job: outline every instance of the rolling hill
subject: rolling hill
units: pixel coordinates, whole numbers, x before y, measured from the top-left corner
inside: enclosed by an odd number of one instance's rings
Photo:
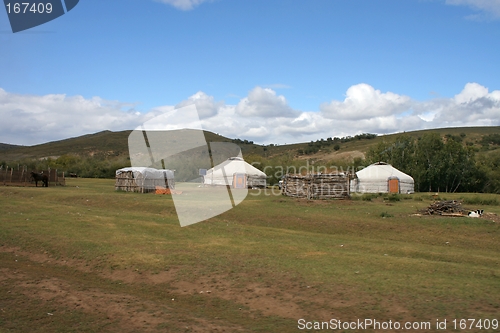
[[[208,131],[203,131],[207,142],[234,142],[240,146],[244,155],[255,155],[267,158],[286,156],[291,159],[332,160],[330,159],[351,160],[357,157],[362,158],[367,151],[382,141],[391,141],[403,133],[381,135],[371,138],[365,138],[361,136],[328,139],[318,138],[318,141],[283,145],[258,145],[246,140],[228,138]],[[118,157],[128,157],[128,137],[132,131],[104,131],[96,133],[32,146],[19,146],[0,143],[0,161],[16,161],[30,159],[37,159],[56,158],[63,155],[75,155],[83,157],[99,157],[104,159]],[[407,132],[403,134],[416,138],[427,133],[437,133],[442,136],[449,135],[460,136],[471,145],[480,147],[482,138],[486,135],[500,134],[500,126],[494,127],[473,127],[445,128]]]

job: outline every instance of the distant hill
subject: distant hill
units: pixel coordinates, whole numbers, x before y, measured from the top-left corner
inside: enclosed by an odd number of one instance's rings
[[[109,157],[128,156],[128,137],[132,131],[118,131],[120,132],[105,131],[57,141],[31,146],[19,146],[0,143],[0,161],[16,161],[26,159],[56,158],[63,155],[72,155],[102,157]],[[207,142],[233,142],[233,140],[208,131],[203,131]],[[251,152],[256,145],[248,143],[240,145],[244,153]]]
[[[15,145],[0,143],[0,152],[6,151],[11,149],[15,149],[17,148],[24,147],[19,145]]]
[[[56,157],[66,154],[72,154],[93,156],[95,154],[123,154],[127,152],[126,147],[127,139],[130,131],[113,132],[109,131],[104,131],[93,134],[90,134],[77,137],[30,146],[22,146],[4,151],[0,151],[0,159],[7,161],[35,158]]]
[[[402,134],[409,135],[416,138],[426,133],[436,132],[442,136],[449,135],[460,136],[464,142],[481,148],[481,140],[485,135],[500,134],[500,126],[494,127],[467,127],[424,130],[387,135],[371,136],[365,137],[364,135],[344,138],[320,138],[316,141],[284,145],[257,145],[250,141],[238,139],[232,139],[207,131],[203,131],[207,142],[234,142],[240,146],[244,155],[256,155],[266,158],[285,156],[292,159],[301,159],[324,160],[340,159],[351,160],[356,157],[362,158],[369,149],[384,140],[390,141]],[[32,146],[19,146],[0,143],[0,161],[16,161],[28,159],[56,158],[63,155],[71,155],[101,157],[101,158],[128,157],[128,137],[131,131],[113,132],[109,130],[96,133]]]
[[[487,152],[483,149],[481,149],[483,145],[482,138],[489,135],[500,135],[500,126],[493,127],[468,127],[446,128],[422,130],[384,135],[379,135],[372,139],[355,138],[357,137],[345,138],[345,142],[330,143],[326,140],[313,142],[290,145],[280,146],[273,150],[276,154],[277,152],[286,153],[286,151],[294,151],[298,152],[297,159],[308,159],[318,161],[343,160],[350,162],[357,157],[363,158],[365,154],[372,147],[383,141],[393,141],[399,136],[406,135],[417,138],[430,133],[436,133],[443,137],[449,135],[461,138],[463,143],[478,148],[482,154]],[[334,147],[338,144],[338,151]]]

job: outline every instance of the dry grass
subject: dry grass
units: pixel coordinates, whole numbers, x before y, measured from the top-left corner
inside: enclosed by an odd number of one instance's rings
[[[172,201],[168,196],[114,192],[112,180],[71,179],[65,188],[24,188],[0,187],[0,282],[0,326],[7,332],[95,332],[135,331],[202,332],[219,331],[296,332],[298,319],[315,320],[375,318],[379,320],[426,320],[434,322],[438,318],[497,318],[500,311],[500,248],[498,244],[500,223],[484,219],[411,216],[431,202],[429,196],[421,194],[419,200],[384,201],[384,197],[374,196],[371,200],[333,201],[307,201],[253,192],[237,208],[202,223],[180,229]],[[499,196],[457,195],[446,195],[447,199],[471,197],[472,202],[494,202]],[[500,206],[478,206],[490,213],[500,214]]]

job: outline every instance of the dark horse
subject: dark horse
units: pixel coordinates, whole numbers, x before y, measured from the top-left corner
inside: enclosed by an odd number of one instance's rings
[[[37,188],[38,181],[41,181],[42,183],[42,187],[48,187],[48,176],[43,174],[44,173],[36,173],[32,171],[31,174],[31,179],[36,182],[35,183]]]

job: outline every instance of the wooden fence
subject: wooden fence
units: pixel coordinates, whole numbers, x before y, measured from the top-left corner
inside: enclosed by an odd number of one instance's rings
[[[27,167],[10,168],[6,168],[0,167],[0,185],[9,186],[35,186],[35,182],[31,178],[31,170],[27,170]],[[56,169],[47,169],[49,170],[34,171],[38,173],[42,173],[48,176],[49,186],[65,186],[65,176],[64,172],[60,172]],[[41,186],[41,182],[39,181],[37,186]]]
[[[350,197],[349,176],[348,174],[336,174],[310,174],[306,175],[294,174],[288,174],[283,177],[282,190],[282,194],[287,196],[311,199],[345,199]]]

